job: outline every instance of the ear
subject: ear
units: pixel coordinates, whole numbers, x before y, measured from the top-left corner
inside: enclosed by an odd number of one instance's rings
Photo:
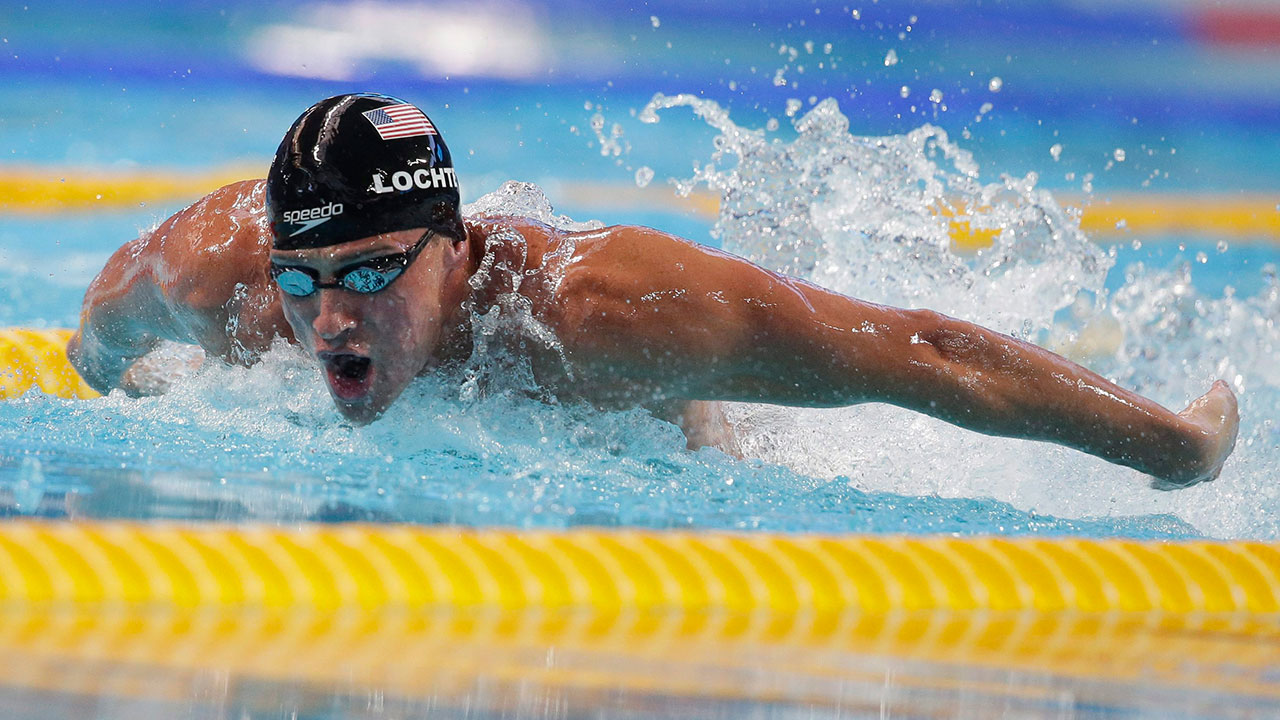
[[[468,258],[470,251],[470,246],[464,230],[464,239],[458,240],[448,237],[440,238],[446,242],[443,242],[444,247],[442,251],[444,263],[447,267],[452,268],[465,264]]]

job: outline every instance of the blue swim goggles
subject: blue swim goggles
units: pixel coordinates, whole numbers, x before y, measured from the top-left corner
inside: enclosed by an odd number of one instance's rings
[[[334,274],[334,281],[326,283],[320,282],[319,274],[311,268],[271,263],[271,275],[283,292],[293,297],[308,297],[323,288],[340,288],[364,294],[375,293],[384,289],[399,277],[420,252],[434,231],[429,229],[408,251],[364,260],[342,268]]]

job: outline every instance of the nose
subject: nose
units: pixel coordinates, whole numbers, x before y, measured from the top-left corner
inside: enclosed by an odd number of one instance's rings
[[[330,289],[320,289],[318,301],[319,305],[318,312],[312,323],[313,328],[318,337],[330,344],[339,345],[346,334],[355,328],[357,323],[355,316],[350,310],[342,297],[344,293]]]

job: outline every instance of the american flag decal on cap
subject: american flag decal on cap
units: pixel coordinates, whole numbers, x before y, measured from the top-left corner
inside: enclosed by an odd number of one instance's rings
[[[361,113],[369,120],[383,140],[437,134],[436,129],[422,111],[410,104],[399,104],[381,107]]]

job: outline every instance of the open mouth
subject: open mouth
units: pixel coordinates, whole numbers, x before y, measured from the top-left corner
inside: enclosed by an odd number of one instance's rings
[[[323,358],[329,383],[335,395],[342,400],[356,400],[366,395],[370,389],[373,375],[370,358],[348,353],[325,354]]]

